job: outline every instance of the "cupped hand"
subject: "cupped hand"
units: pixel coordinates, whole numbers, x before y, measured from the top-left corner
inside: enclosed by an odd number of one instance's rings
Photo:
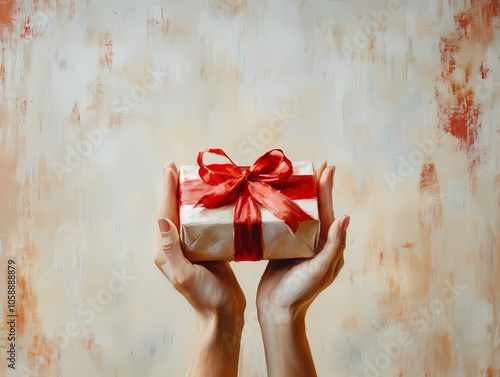
[[[199,315],[218,315],[236,317],[242,317],[245,306],[245,300],[244,295],[228,262],[206,262],[193,264],[184,257],[181,247],[178,229],[179,225],[178,200],[178,171],[174,163],[170,162],[165,165],[164,170],[163,192],[156,236],[154,244],[153,257],[155,264],[173,285],[189,302]]]
[[[315,174],[318,184],[319,215],[321,226],[319,243],[314,257],[309,259],[273,260],[269,261],[259,284],[257,295],[257,304],[260,321],[278,322],[287,320],[295,316],[304,316],[309,306],[321,291],[331,284],[342,268],[344,263],[343,255],[346,239],[346,230],[349,224],[349,216],[344,216],[335,220],[333,209],[332,192],[335,167],[329,166],[324,162],[315,169]]]

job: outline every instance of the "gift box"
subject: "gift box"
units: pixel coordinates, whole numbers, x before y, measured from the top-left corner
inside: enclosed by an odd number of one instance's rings
[[[311,162],[291,162],[281,150],[272,150],[263,155],[251,166],[237,166],[221,149],[204,149],[198,154],[198,166],[181,166],[179,179],[180,217],[180,235],[182,247],[186,257],[192,261],[224,260],[229,261],[255,261],[263,259],[283,259],[312,257],[319,238],[319,223],[317,193],[317,187]],[[207,152],[227,158],[228,163],[206,165],[203,161],[203,157]]]

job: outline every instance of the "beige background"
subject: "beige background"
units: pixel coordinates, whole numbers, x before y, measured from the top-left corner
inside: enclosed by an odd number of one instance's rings
[[[2,279],[5,283],[7,259],[17,261],[18,369],[8,376],[185,376],[189,371],[196,333],[194,312],[154,266],[151,253],[165,160],[193,165],[198,151],[207,146],[222,147],[238,164],[247,164],[272,147],[282,148],[291,160],[327,161],[337,166],[334,194],[336,214],[351,215],[344,268],[335,283],[317,298],[307,316],[307,330],[319,376],[500,376],[499,231],[500,212],[499,55],[500,12],[498,1],[329,1],[257,0],[181,1],[41,0],[1,2],[0,131],[0,215]],[[254,305],[256,287],[266,262],[233,264],[248,300],[241,352],[240,377],[266,376],[263,349]],[[6,289],[1,288],[3,348],[7,345]],[[1,369],[7,370],[6,352],[2,348]]]

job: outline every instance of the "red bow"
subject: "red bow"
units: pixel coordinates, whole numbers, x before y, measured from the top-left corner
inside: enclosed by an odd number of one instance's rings
[[[263,256],[262,239],[262,227],[261,212],[257,204],[259,204],[285,223],[295,233],[301,221],[315,220],[291,199],[305,199],[317,197],[316,184],[314,176],[304,175],[293,175],[293,169],[291,161],[285,156],[282,150],[274,149],[261,156],[251,167],[237,166],[226,154],[223,150],[207,148],[198,153],[199,177],[206,184],[204,188],[198,187],[185,187],[181,196],[182,202],[191,201],[195,197],[185,194],[190,192],[199,197],[194,206],[202,206],[208,208],[216,208],[235,203],[233,220],[234,224],[234,248],[236,261],[250,260],[252,261],[261,260]],[[230,163],[204,165],[203,160],[204,153],[211,153],[222,156],[228,159]],[[204,192],[200,199],[200,189]]]

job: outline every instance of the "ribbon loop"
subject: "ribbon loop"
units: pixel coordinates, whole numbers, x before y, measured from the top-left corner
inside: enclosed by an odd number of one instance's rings
[[[220,184],[232,178],[238,177],[240,176],[240,172],[237,165],[232,161],[222,149],[214,148],[206,148],[199,152],[197,162],[200,168],[199,171],[200,178],[205,182],[211,185],[215,185]],[[213,164],[205,165],[203,162],[203,157],[205,153],[210,153],[218,155],[224,157],[229,160],[230,164]]]
[[[250,169],[252,173],[252,177],[258,177],[258,180],[262,182],[278,180],[286,180],[293,174],[293,167],[291,162],[284,154],[282,150],[278,149],[273,149],[257,159]]]

